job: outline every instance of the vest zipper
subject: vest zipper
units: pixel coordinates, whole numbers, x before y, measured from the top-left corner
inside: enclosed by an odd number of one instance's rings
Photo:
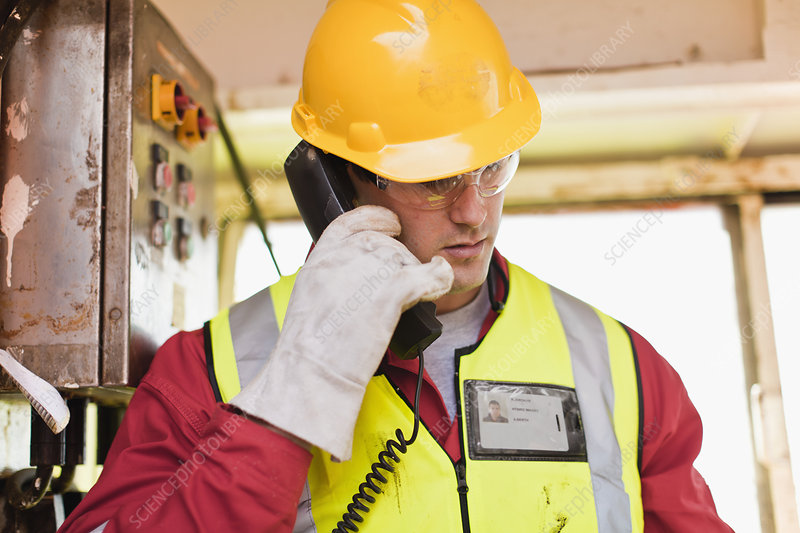
[[[457,479],[457,492],[459,493],[461,517],[463,532],[466,533],[470,533],[470,527],[467,500],[467,493],[469,489],[466,480],[466,466],[463,457],[459,462],[455,464],[455,468]]]
[[[456,471],[458,483],[457,486],[457,491],[461,494],[466,494],[469,489],[466,482],[465,472],[466,468],[463,461],[459,461],[456,465]]]
[[[459,494],[462,529],[463,533],[470,533],[470,525],[468,508],[467,493],[469,489],[466,480],[466,452],[464,444],[462,403],[461,398],[462,393],[460,385],[460,374],[461,350],[454,351],[455,365],[455,375],[454,375],[456,395],[456,404],[457,414],[456,418],[460,439],[460,445],[461,457],[455,465],[455,471],[457,479],[457,491]]]

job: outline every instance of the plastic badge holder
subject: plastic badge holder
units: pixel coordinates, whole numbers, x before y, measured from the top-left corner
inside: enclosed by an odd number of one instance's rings
[[[508,460],[587,461],[585,437],[576,392],[572,388],[550,385],[528,383],[467,380],[465,384],[465,416],[467,425],[468,447],[470,458],[474,460]]]

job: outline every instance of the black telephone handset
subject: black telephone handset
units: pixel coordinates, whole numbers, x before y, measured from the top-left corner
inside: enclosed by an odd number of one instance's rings
[[[355,191],[348,176],[342,160],[325,153],[303,140],[295,148],[287,158],[284,167],[288,182],[302,218],[315,243],[329,223],[344,212],[354,208],[352,200],[355,196]],[[420,302],[402,314],[388,348],[402,359],[411,359],[415,357],[441,335],[442,326],[435,316],[435,305],[431,302]]]

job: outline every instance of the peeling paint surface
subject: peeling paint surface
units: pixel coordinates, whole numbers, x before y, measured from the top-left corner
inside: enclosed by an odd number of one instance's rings
[[[6,134],[14,138],[18,142],[23,140],[28,136],[29,114],[29,107],[24,96],[21,101],[10,104],[7,108],[7,114],[9,118],[8,124],[5,129]]]
[[[22,228],[29,212],[29,196],[30,188],[19,175],[14,175],[4,188],[0,210],[0,229],[7,239],[6,270],[6,286],[10,288],[11,282],[13,246],[15,237]]]
[[[22,32],[22,42],[24,45],[28,45],[40,36],[42,32],[40,30],[33,32],[28,28],[24,28]]]
[[[31,408],[29,403],[22,398],[4,397],[0,402],[0,475],[9,475],[21,469],[29,468],[29,446],[16,444],[14,443],[26,443],[30,441],[30,417]]]
[[[0,179],[0,199],[3,216],[16,223],[16,228],[6,227],[6,219],[0,223],[0,312],[0,345],[25,346],[25,365],[50,383],[95,386],[100,382],[100,308],[103,197],[104,84],[108,1],[88,0],[84,2],[53,2],[46,13],[31,19],[29,46],[19,40],[3,80],[0,131],[0,160],[6,172]],[[6,234],[11,228],[19,232],[13,242],[11,285],[6,282]],[[27,207],[24,198],[11,194],[10,179],[18,173],[27,188]],[[9,379],[0,371],[0,390],[10,390]],[[27,128],[27,136],[20,142],[14,139],[21,137]]]

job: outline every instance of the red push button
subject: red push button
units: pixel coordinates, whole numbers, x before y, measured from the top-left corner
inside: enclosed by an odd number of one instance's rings
[[[194,184],[191,182],[180,182],[179,185],[179,203],[184,207],[190,207],[194,205],[196,198],[196,192]]]
[[[154,187],[159,192],[167,191],[171,189],[173,182],[173,175],[172,170],[169,164],[165,162],[161,162],[156,164],[154,175]]]

